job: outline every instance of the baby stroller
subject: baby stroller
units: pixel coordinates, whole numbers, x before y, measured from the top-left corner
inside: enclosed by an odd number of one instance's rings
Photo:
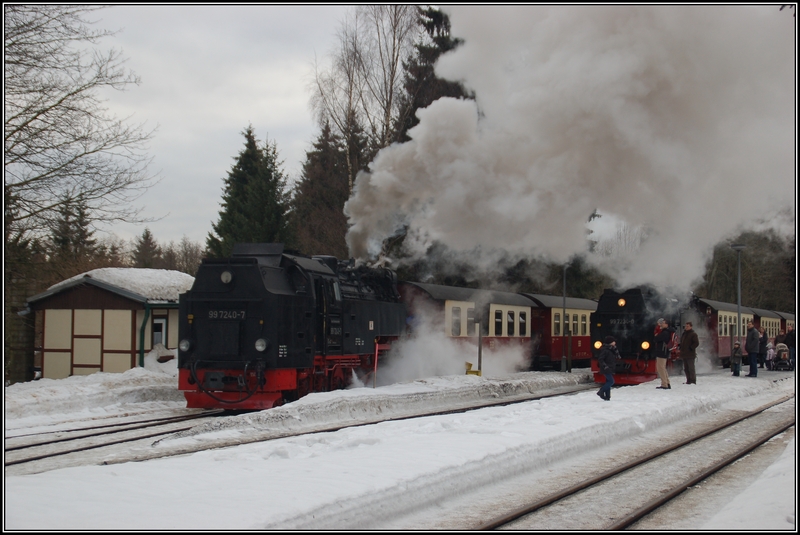
[[[793,369],[791,363],[789,359],[789,353],[788,346],[782,343],[778,343],[776,347],[776,354],[775,358],[773,362],[773,370],[785,370],[789,371]]]

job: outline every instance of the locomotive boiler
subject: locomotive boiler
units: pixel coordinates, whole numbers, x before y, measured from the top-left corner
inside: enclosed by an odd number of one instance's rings
[[[345,387],[355,378],[367,383],[376,373],[378,361],[406,328],[406,307],[400,300],[395,272],[387,269],[356,266],[329,256],[310,257],[284,250],[282,244],[236,244],[229,259],[203,259],[191,289],[179,297],[179,341],[178,355],[179,387],[191,408],[266,409],[297,399],[311,392],[322,392]]]

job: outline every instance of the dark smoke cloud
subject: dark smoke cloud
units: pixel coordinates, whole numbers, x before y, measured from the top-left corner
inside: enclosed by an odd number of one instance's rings
[[[383,240],[406,228],[408,249],[420,258],[436,240],[455,251],[481,250],[488,257],[493,250],[559,262],[586,251],[586,221],[594,210],[647,230],[647,238],[633,255],[598,260],[624,285],[648,282],[686,287],[700,275],[715,243],[788,207],[791,229],[795,221],[795,19],[775,6],[447,6],[454,35],[465,39],[465,44],[439,61],[438,75],[463,82],[477,94],[477,102],[442,99],[419,111],[420,124],[410,132],[412,141],[382,150],[369,172],[360,175],[346,209],[351,226],[347,241],[355,258],[376,258]]]

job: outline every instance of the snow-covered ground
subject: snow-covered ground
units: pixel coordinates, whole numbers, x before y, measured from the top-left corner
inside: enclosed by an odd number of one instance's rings
[[[677,376],[670,391],[655,390],[656,383],[614,389],[610,403],[599,400],[594,391],[459,414],[383,423],[314,435],[252,443],[143,462],[67,468],[33,475],[4,477],[4,528],[11,530],[173,530],[290,529],[308,525],[342,528],[323,519],[362,515],[353,527],[379,526],[387,499],[396,508],[412,511],[419,505],[446,498],[435,494],[442,487],[465,490],[479,487],[494,479],[538,470],[603,445],[620,443],[711,411],[756,408],[765,395],[795,394],[794,372],[761,372],[758,378],[734,377],[720,369],[700,375],[697,385],[684,385]],[[366,387],[308,396],[285,407],[227,418],[224,425],[207,425],[179,438],[162,440],[156,448],[178,444],[201,444],[262,433],[279,426],[290,428],[403,414],[409,405],[440,408],[478,398],[501,398],[590,380],[587,371],[575,369],[574,373],[532,372],[493,377],[457,375],[418,380],[373,389]],[[5,432],[38,429],[80,419],[184,407],[176,388],[175,360],[160,365],[153,354],[146,357],[146,367],[121,374],[101,374],[12,385],[4,389]],[[793,437],[781,455],[734,499],[721,501],[696,529],[794,530],[796,509],[795,443]]]

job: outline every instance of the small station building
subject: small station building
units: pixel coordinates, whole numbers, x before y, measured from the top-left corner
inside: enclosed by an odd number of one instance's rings
[[[190,289],[195,278],[182,272],[170,270],[135,268],[99,268],[55,284],[44,292],[28,299],[28,308],[36,314],[36,332],[35,365],[40,366],[42,378],[57,379],[100,372],[123,372],[143,364],[144,355],[159,343],[169,349],[176,348],[178,343],[178,300],[180,294]]]

